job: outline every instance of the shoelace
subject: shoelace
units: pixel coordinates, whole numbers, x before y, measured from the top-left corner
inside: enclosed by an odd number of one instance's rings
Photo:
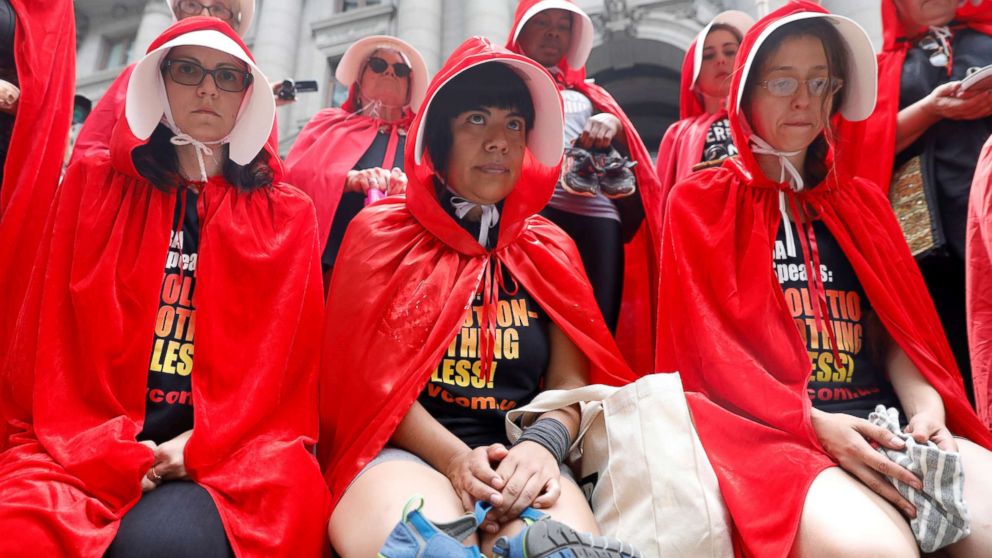
[[[835,369],[839,369],[841,365],[836,336],[830,316],[825,289],[820,271],[821,265],[815,233],[810,216],[806,210],[805,204],[797,195],[805,190],[805,184],[801,173],[788,158],[800,152],[778,151],[759,136],[751,135],[752,153],[770,155],[778,157],[781,170],[780,177],[779,206],[786,238],[787,252],[790,257],[795,257],[796,253],[789,210],[790,205],[794,214],[800,219],[796,229],[801,228],[800,241],[804,263],[807,269],[807,286],[818,332],[826,330],[830,343]]]
[[[185,133],[178,133],[169,140],[175,146],[192,145],[196,154],[200,172],[201,180],[204,183],[208,181],[208,177],[206,171],[204,159],[204,155],[209,156],[213,156],[213,150],[206,144]],[[222,142],[216,142],[215,145]]]
[[[481,208],[480,229],[478,240],[482,247],[486,249],[490,229],[498,224],[500,216],[499,211],[495,204],[477,204],[459,196],[452,196],[450,202],[454,209],[456,216],[460,219],[464,218],[471,210],[477,207]]]

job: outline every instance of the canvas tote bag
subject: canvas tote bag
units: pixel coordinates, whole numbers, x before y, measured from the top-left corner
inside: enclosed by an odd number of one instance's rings
[[[540,393],[529,405],[507,412],[507,432],[511,443],[542,413],[580,403],[582,416],[578,437],[570,451],[570,461],[603,532],[635,546],[645,558],[680,557],[721,558],[733,556],[729,516],[720,493],[717,478],[698,438],[686,402],[678,373],[649,374],[624,387],[592,385],[570,390],[551,390]]]

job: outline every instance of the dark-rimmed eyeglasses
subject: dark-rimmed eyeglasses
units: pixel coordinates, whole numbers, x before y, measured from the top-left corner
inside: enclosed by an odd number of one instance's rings
[[[758,82],[758,85],[763,87],[772,95],[778,97],[788,97],[793,95],[798,91],[800,84],[806,84],[810,96],[817,97],[835,94],[840,90],[844,83],[843,79],[830,77],[819,77],[802,80],[792,77],[781,77]]]
[[[234,20],[236,14],[231,9],[222,4],[205,5],[195,0],[180,0],[174,4],[175,8],[179,15],[188,16],[194,16],[202,14],[206,9],[210,16],[229,22]]]
[[[243,71],[232,68],[225,68],[207,69],[195,62],[175,59],[166,59],[162,65],[162,70],[168,73],[169,77],[176,83],[188,86],[200,86],[208,74],[212,77],[218,89],[229,92],[241,92],[246,90],[253,80],[253,75],[249,72]]]
[[[383,74],[390,65],[387,61],[379,57],[372,56],[368,60],[368,68],[378,74]],[[409,76],[411,72],[411,68],[404,63],[393,63],[392,65],[394,73],[397,77],[403,78]]]

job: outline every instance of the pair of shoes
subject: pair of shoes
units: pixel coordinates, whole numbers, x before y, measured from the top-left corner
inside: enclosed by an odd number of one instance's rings
[[[619,154],[614,148],[610,147],[605,150],[587,150],[576,147],[570,147],[565,150],[566,156],[561,181],[563,188],[574,195],[593,197],[599,192],[612,199],[630,196],[636,191],[636,179],[632,170],[637,163]]]
[[[494,557],[507,558],[640,558],[641,554],[631,546],[609,537],[598,537],[585,533],[581,533],[559,522],[550,519],[546,517],[529,524],[513,538],[501,537],[494,543],[493,551]]]
[[[465,547],[461,541],[477,530],[479,522],[474,514],[469,514],[453,522],[445,524],[434,524],[425,517],[421,511],[424,502],[422,497],[416,496],[407,501],[401,520],[394,528],[377,554],[377,558],[485,558],[477,546]]]

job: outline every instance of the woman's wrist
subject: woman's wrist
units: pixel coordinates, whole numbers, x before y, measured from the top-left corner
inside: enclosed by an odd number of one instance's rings
[[[571,440],[568,429],[562,422],[554,418],[541,418],[525,430],[521,436],[514,444],[515,446],[528,441],[536,443],[545,449],[560,463],[564,462],[567,457],[571,444]]]

